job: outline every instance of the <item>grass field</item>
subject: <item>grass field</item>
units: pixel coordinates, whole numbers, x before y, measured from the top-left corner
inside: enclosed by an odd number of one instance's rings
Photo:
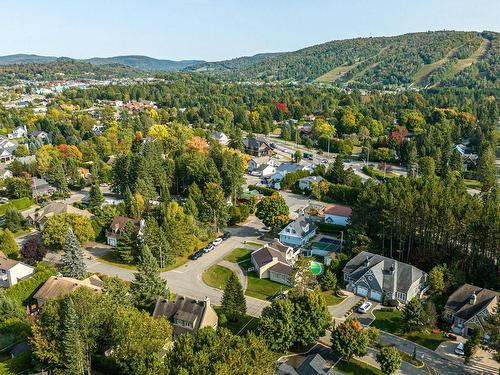
[[[451,75],[455,75],[462,70],[468,67],[478,60],[486,51],[490,42],[484,38],[478,48],[478,49],[467,58],[463,59],[459,59],[455,62],[451,68]]]
[[[14,207],[18,210],[21,211],[26,209],[30,207],[35,203],[32,199],[25,197],[26,198],[13,199],[8,202],[10,203],[2,204],[0,206],[0,215],[3,215],[9,207]]]
[[[233,332],[234,334],[245,335],[247,332],[256,330],[259,320],[258,318],[253,317],[249,315],[245,315],[237,322],[230,322],[228,321],[221,324],[219,321],[219,327],[226,328]],[[224,313],[223,309],[219,306],[214,306],[215,310],[219,316]]]
[[[337,304],[341,302],[346,298],[344,297],[338,297],[331,291],[323,291],[322,294],[324,296],[328,306],[332,306]]]
[[[213,265],[203,272],[202,278],[203,282],[209,286],[223,290],[230,276],[233,272],[227,268],[219,265]]]
[[[224,257],[224,260],[234,263],[238,263],[245,262],[249,260],[250,260],[250,255],[253,251],[253,250],[241,248],[236,248],[230,253]]]
[[[446,341],[446,338],[440,334],[436,334],[429,332],[422,332],[404,333],[402,329],[403,325],[402,313],[399,310],[389,311],[374,310],[373,313],[376,318],[372,325],[374,327],[396,335],[426,347],[434,351],[439,346],[441,342]]]
[[[316,79],[317,82],[333,82],[349,71],[356,67],[359,64],[354,64],[352,65],[345,65],[339,66],[335,68],[324,74]]]
[[[347,375],[384,375],[380,370],[365,363],[355,359],[350,359],[352,360],[348,362],[341,360],[334,368]]]
[[[247,289],[245,294],[252,297],[264,300],[266,300],[274,294],[283,291],[290,289],[288,286],[266,279],[259,279],[254,272],[247,275],[248,281]]]
[[[480,181],[468,179],[464,179],[464,182],[467,188],[476,189],[480,189],[482,184],[481,183]]]

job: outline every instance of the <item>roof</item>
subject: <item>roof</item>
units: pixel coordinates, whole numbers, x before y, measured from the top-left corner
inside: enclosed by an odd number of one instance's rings
[[[280,164],[277,168],[277,172],[279,173],[286,172],[284,173],[289,173],[294,172],[300,170],[306,170],[307,168],[306,166],[291,162],[287,162]]]
[[[297,373],[300,375],[326,375],[335,374],[334,370],[333,370],[331,365],[319,354],[313,354],[315,355],[310,355],[306,357],[306,358],[302,363],[297,369]]]
[[[71,293],[81,287],[86,287],[97,292],[102,291],[102,282],[98,276],[94,275],[86,279],[80,280],[68,277],[63,277],[51,276],[38,290],[33,297],[44,301],[57,298]]]
[[[111,229],[115,229],[120,230],[124,228],[130,220],[136,227],[139,223],[140,222],[137,220],[122,216],[117,216],[115,217],[114,217],[112,222],[110,226]]]
[[[319,182],[323,180],[324,178],[320,176],[309,176],[301,178],[297,181],[302,182],[311,182],[309,183]]]
[[[346,206],[338,205],[330,205],[325,208],[324,213],[325,214],[338,216],[349,217],[352,215],[352,208]]]
[[[386,291],[395,290],[403,292],[407,292],[412,284],[421,278],[426,277],[426,273],[413,266],[384,256],[363,251],[350,260],[343,269],[343,272],[349,274],[351,281],[355,282],[364,276],[370,270],[374,273],[375,279],[374,283],[378,283],[381,288]]]
[[[294,230],[295,234],[301,237],[305,237],[317,229],[317,227],[313,219],[308,216],[302,214],[295,220],[289,223],[279,234],[289,234],[286,232],[287,228],[291,228]]]
[[[445,306],[445,308],[453,311],[456,316],[467,321],[488,306],[493,300],[500,298],[500,293],[488,289],[482,288],[469,284],[464,284],[453,293],[449,297]],[[470,300],[475,294],[475,303],[471,305]]]
[[[15,260],[6,257],[4,253],[0,251],[0,269],[4,270],[8,270],[12,268],[18,264],[19,262]]]
[[[89,218],[93,216],[89,211],[79,209],[67,203],[61,202],[52,202],[47,205],[41,209],[29,215],[31,219],[39,223],[46,221],[50,217],[58,214],[67,213],[77,214]]]
[[[286,262],[285,258],[281,251],[269,246],[266,244],[261,248],[251,253],[251,255],[259,267],[261,267],[271,262],[275,258],[282,262]]]
[[[212,137],[217,140],[223,140],[227,139],[227,137],[225,133],[217,131],[215,131],[212,133]]]
[[[263,147],[266,148],[271,148],[265,139],[252,137],[247,137],[243,139],[243,143],[245,148],[258,149]]]
[[[291,275],[293,272],[293,267],[289,265],[279,262],[277,263],[271,267],[269,269],[270,272],[273,272],[286,275]]]

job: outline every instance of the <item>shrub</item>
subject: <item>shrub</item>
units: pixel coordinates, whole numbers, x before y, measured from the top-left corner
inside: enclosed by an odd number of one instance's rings
[[[250,185],[248,186],[249,190],[256,190],[260,193],[266,196],[270,196],[278,190],[270,188],[263,186],[254,185]]]

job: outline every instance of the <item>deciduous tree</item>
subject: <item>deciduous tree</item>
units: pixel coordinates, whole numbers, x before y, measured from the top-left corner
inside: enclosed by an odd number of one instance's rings
[[[376,359],[380,366],[381,370],[383,374],[390,375],[396,372],[400,368],[402,361],[401,355],[396,347],[392,346],[384,346],[377,355]]]

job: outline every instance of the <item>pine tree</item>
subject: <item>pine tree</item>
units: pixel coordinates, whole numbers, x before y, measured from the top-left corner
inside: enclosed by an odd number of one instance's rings
[[[91,187],[89,193],[89,207],[94,208],[100,207],[104,202],[104,198],[99,186],[96,182]]]
[[[327,173],[328,173],[328,180],[333,183],[339,184],[343,184],[345,181],[345,174],[344,167],[342,159],[338,154],[334,162],[330,167]]]
[[[238,321],[246,312],[246,302],[242,286],[236,274],[231,273],[224,290],[222,301],[222,307],[226,315],[230,321]]]
[[[67,297],[64,302],[64,314],[62,324],[62,336],[61,338],[62,352],[65,369],[64,373],[70,375],[80,375],[85,373],[86,367],[85,354],[82,340],[79,333],[78,326],[78,319],[72,298],[71,297]]]
[[[84,258],[83,251],[81,245],[76,236],[71,228],[69,228],[65,238],[65,241],[63,247],[65,253],[63,255],[61,259],[62,267],[62,272],[64,276],[76,278],[81,279],[85,278],[87,272],[86,270],[86,266],[84,262]]]
[[[49,183],[53,185],[57,189],[60,194],[65,195],[68,193],[67,177],[64,171],[62,163],[59,158],[55,157],[51,160],[49,168],[47,179]]]
[[[414,296],[404,307],[402,311],[402,316],[404,323],[404,328],[406,332],[420,331],[423,327],[425,323],[424,308],[422,303],[420,299]]]
[[[144,240],[153,255],[158,262],[161,268],[174,263],[175,259],[172,249],[164,232],[162,228],[160,228],[155,218],[147,218],[144,231]]]
[[[131,291],[136,306],[141,308],[148,309],[154,304],[159,297],[168,298],[169,294],[165,280],[160,277],[160,270],[157,262],[146,244],[143,244],[141,250],[141,254],[139,259],[139,263],[137,267],[139,272],[135,274],[135,279],[132,284]]]
[[[134,261],[136,250],[136,237],[137,239],[136,231],[133,224],[130,219],[126,224],[122,231],[115,250],[114,250],[119,260],[125,263],[131,263]]]
[[[321,277],[320,284],[322,289],[326,291],[334,291],[337,287],[337,278],[335,274],[328,268],[327,268],[325,272]]]

